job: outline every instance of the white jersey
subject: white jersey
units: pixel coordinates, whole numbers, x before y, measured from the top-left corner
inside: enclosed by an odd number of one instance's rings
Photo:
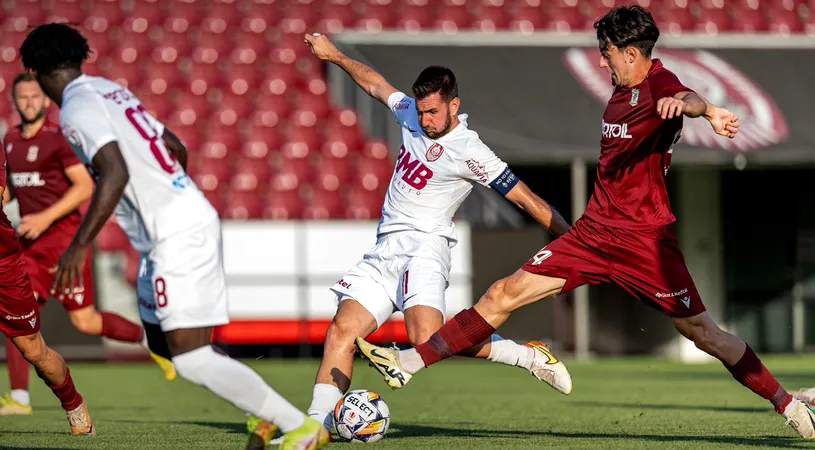
[[[415,101],[400,91],[389,96],[388,105],[402,128],[402,145],[386,196],[378,229],[379,235],[395,231],[414,230],[444,237],[453,245],[457,241],[453,217],[476,183],[490,187],[501,185],[505,188],[514,186],[517,180],[504,162],[493,153],[480,139],[477,133],[467,128],[467,114],[458,115],[460,124],[447,134],[435,140],[427,137],[420,127]]]
[[[207,224],[217,218],[217,212],[165,147],[162,138],[165,126],[149,114],[136,96],[126,88],[108,79],[82,75],[67,85],[63,93],[63,102],[60,112],[60,121],[63,134],[83,163],[90,167],[95,154],[106,144],[116,141],[127,165],[129,181],[116,211],[116,219],[135,249],[141,252],[148,252],[159,242],[174,234]]]

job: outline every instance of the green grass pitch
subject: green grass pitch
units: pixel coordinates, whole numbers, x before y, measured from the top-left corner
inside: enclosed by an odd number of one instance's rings
[[[565,397],[518,369],[479,361],[446,361],[418,375],[404,390],[390,391],[376,371],[358,363],[353,386],[379,392],[391,408],[392,424],[386,439],[369,447],[381,449],[502,449],[573,448],[622,449],[815,448],[797,437],[768,404],[735,382],[720,364],[682,365],[651,358],[627,358],[568,364],[574,378],[574,392]],[[72,364],[72,373],[99,430],[96,438],[70,438],[67,421],[56,399],[32,373],[32,399],[36,414],[25,417],[0,417],[0,448],[241,449],[246,436],[243,414],[206,391],[182,380],[166,383],[155,365],[139,364]],[[272,385],[302,410],[308,407],[317,360],[290,361],[247,361]],[[815,385],[815,356],[765,358],[765,363],[788,389]],[[0,377],[0,392],[9,389],[5,376]],[[345,448],[349,444],[334,443],[329,448]]]

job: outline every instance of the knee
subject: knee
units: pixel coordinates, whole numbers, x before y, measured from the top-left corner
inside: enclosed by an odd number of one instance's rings
[[[101,334],[101,325],[99,325],[96,320],[97,311],[88,311],[80,310],[70,314],[70,319],[72,324],[76,330],[83,334],[90,335],[97,335]]]
[[[213,363],[212,358],[217,358],[218,355],[214,352],[212,346],[205,346],[173,357],[172,361],[179,376],[195,384],[204,385],[204,380],[202,376],[206,371],[211,370]]]
[[[15,338],[13,341],[20,351],[23,356],[28,362],[37,367],[45,360],[48,350],[48,348],[40,333],[35,333],[37,334]]]
[[[353,320],[346,317],[336,316],[330,325],[327,332],[325,346],[330,347],[336,350],[345,350],[353,352],[355,338],[361,336],[364,332]]]
[[[479,304],[486,307],[490,310],[496,312],[511,312],[517,309],[514,300],[510,294],[509,296],[509,285],[511,282],[506,279],[502,279],[495,282],[480,299]]]
[[[692,333],[691,338],[697,348],[711,355],[716,356],[718,355],[718,345],[720,341],[720,336],[722,332],[718,327],[707,327],[701,326],[695,328]]]

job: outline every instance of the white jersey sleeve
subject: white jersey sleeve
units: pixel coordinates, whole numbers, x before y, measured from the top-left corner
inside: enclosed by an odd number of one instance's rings
[[[480,184],[484,186],[496,188],[497,183],[505,184],[511,188],[517,181],[505,162],[498,157],[489,147],[479,140],[471,140],[466,151],[466,156],[457,161],[459,174],[465,179]],[[500,187],[497,190],[501,191]]]
[[[404,128],[413,128],[414,130],[418,130],[418,116],[415,105],[415,100],[402,92],[397,91],[390,95],[388,99],[388,106],[396,118],[398,123]]]
[[[117,140],[116,134],[107,117],[107,112],[102,104],[91,99],[82,99],[83,101],[74,103],[69,106],[70,113],[61,115],[62,127],[68,140],[83,143],[80,147],[87,161],[91,162],[97,153],[104,145]]]

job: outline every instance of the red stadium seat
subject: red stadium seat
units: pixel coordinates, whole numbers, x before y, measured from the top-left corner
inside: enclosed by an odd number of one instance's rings
[[[234,152],[239,152],[242,144],[240,135],[237,129],[233,126],[224,126],[215,124],[211,125],[202,148],[202,152],[214,158],[226,158],[229,153]]]
[[[270,183],[272,176],[272,168],[267,158],[252,158],[240,156],[234,164],[234,168],[230,184],[232,190],[251,190],[261,188],[265,188]]]
[[[250,91],[240,95],[227,91],[221,93],[219,102],[214,112],[214,119],[219,123],[231,126],[237,124],[238,121],[249,116],[254,108],[253,100],[254,98],[254,93]]]
[[[161,121],[165,121],[170,115],[175,107],[167,95],[154,93],[148,90],[137,95],[142,103],[152,115]]]
[[[734,13],[734,17],[737,17],[737,20],[731,20],[731,30],[733,31],[747,33],[764,33],[769,31],[769,26],[762,10],[755,9],[744,9]]]
[[[199,154],[198,151],[204,142],[198,127],[194,125],[168,124],[171,131],[176,134],[191,152],[190,156]]]
[[[222,78],[220,84],[226,92],[238,95],[244,95],[251,90],[260,84],[260,78],[262,75],[258,69],[256,64],[235,64],[225,69],[221,74]],[[253,96],[258,94],[253,92]]]
[[[201,159],[195,164],[191,164],[188,168],[191,177],[201,191],[218,191],[224,189],[228,186],[228,182],[231,176],[231,171],[227,163],[223,160]]]
[[[730,31],[732,28],[732,21],[726,9],[700,9],[699,13],[699,17],[697,21],[697,31],[711,35],[716,35],[720,33]]]
[[[310,154],[312,150],[316,150],[320,149],[323,143],[323,139],[315,126],[302,126],[292,125],[287,132],[287,137],[288,141],[283,147],[284,154],[294,157],[305,157],[303,155]]]
[[[187,78],[185,82],[185,90],[196,95],[205,95],[209,90],[219,86],[222,78],[222,75],[217,65],[206,63],[194,63],[190,64]]]
[[[283,158],[277,168],[272,178],[271,189],[275,191],[289,191],[296,190],[310,178],[311,167],[307,158]]]
[[[263,33],[238,33],[233,36],[233,43],[231,57],[233,63],[246,65],[255,64],[266,59],[267,55],[271,48],[271,44]]]
[[[524,6],[516,9],[515,13],[510,21],[509,26],[511,30],[527,33],[531,33],[537,30],[542,30],[546,28],[548,24],[548,18],[539,6]]]
[[[88,12],[84,22],[84,28],[87,30],[93,30],[99,32],[105,31],[109,29],[121,26],[125,19],[125,12],[121,9],[119,1],[114,0],[97,0],[90,3],[87,10]]]
[[[472,23],[472,19],[466,5],[448,5],[438,8],[435,16],[433,25],[435,29],[447,32],[456,32],[460,30],[464,30],[469,29]]]
[[[339,33],[346,29],[353,28],[357,20],[357,15],[353,8],[347,5],[335,4],[328,4],[323,8],[321,17],[318,21],[315,28],[317,32],[330,35]]]
[[[193,45],[186,31],[182,32],[175,32],[171,30],[162,30],[157,41],[154,46],[151,56],[154,61],[171,62],[177,61],[184,57],[188,56],[192,51]]]
[[[97,250],[104,252],[119,252],[126,251],[131,247],[128,239],[126,235],[121,229],[114,219],[111,219],[106,222],[94,241]]]
[[[225,218],[233,220],[244,220],[257,219],[262,217],[264,210],[264,206],[262,200],[262,196],[258,190],[232,190],[229,194],[226,202],[223,208],[223,214]]]
[[[769,9],[767,12],[768,19],[770,23],[770,31],[775,34],[786,35],[804,32],[804,26],[798,13],[794,11],[778,8],[780,9]],[[812,17],[812,12],[810,12],[810,17]]]
[[[683,32],[692,32],[696,25],[696,19],[689,9],[665,9],[655,11],[653,16],[660,30],[667,34],[679,35]]]
[[[377,220],[381,217],[381,213],[384,200],[384,191],[370,191],[358,188],[351,189],[345,211],[345,217],[354,220]]]
[[[308,30],[314,28],[319,18],[318,12],[314,6],[310,4],[300,4],[293,2],[286,2],[283,11],[283,17],[279,23],[279,28],[282,33],[299,34],[300,36]]]
[[[244,142],[242,152],[245,156],[255,159],[260,158],[265,158],[274,153],[278,153],[283,145],[283,140],[276,128],[258,127],[252,127],[247,138]]]
[[[356,28],[362,31],[375,32],[379,32],[391,29],[396,28],[398,22],[399,14],[392,5],[382,5],[368,4],[363,12],[357,21]]]
[[[3,31],[27,32],[29,29],[46,22],[47,14],[40,2],[16,2],[13,7],[8,13],[3,23]]]
[[[333,138],[329,137],[323,144],[320,151],[323,156],[327,158],[342,159],[347,158],[356,152],[357,148],[349,146],[349,144],[343,140]]]
[[[145,33],[150,29],[161,25],[164,20],[165,12],[157,2],[144,2],[140,1],[134,3],[124,22],[123,26],[123,30],[141,33]]]
[[[303,33],[287,33],[281,35],[277,43],[277,47],[283,51],[288,50],[293,52],[293,58],[302,58],[313,57],[309,48],[303,41]],[[314,29],[313,26],[307,29]],[[294,60],[290,60],[289,62],[294,62]]]
[[[142,85],[144,79],[139,64],[123,62],[116,60],[107,60],[100,64],[100,68],[104,76],[132,90]]]
[[[164,22],[164,29],[185,29],[195,27],[199,25],[204,15],[204,9],[201,2],[188,1],[182,0],[174,0],[167,5],[167,16]]]
[[[473,29],[484,32],[492,32],[509,28],[510,22],[510,17],[506,8],[499,6],[482,6],[479,11],[475,20],[472,26]]]
[[[115,58],[128,63],[132,63],[150,56],[153,44],[146,35],[137,33],[124,33],[116,48]]]
[[[315,165],[311,180],[312,185],[316,188],[328,191],[334,191],[339,190],[348,184],[351,178],[352,168],[347,159],[324,158],[319,161]]]
[[[433,13],[427,8],[419,6],[406,5],[401,8],[401,13],[396,26],[399,29],[411,32],[417,32],[432,28],[433,22]]]
[[[258,98],[256,106],[252,116],[252,125],[258,127],[275,127],[289,116],[291,108],[285,96],[263,95]]]
[[[344,210],[342,198],[338,191],[329,191],[318,189],[314,189],[310,195],[303,214],[304,218],[310,220],[323,220],[338,219],[344,217]]]
[[[82,2],[75,0],[68,1],[62,0],[58,0],[52,4],[47,19],[48,22],[59,22],[80,23],[84,20],[88,13],[82,6]]]
[[[303,218],[303,202],[296,191],[280,191],[266,195],[263,214],[263,218],[274,220],[295,220]]]
[[[109,55],[113,50],[116,44],[116,41],[110,37],[106,31],[99,32],[88,30],[83,30],[82,33],[88,41],[91,49],[95,55]],[[8,35],[4,36],[4,41]]]
[[[238,8],[236,3],[215,2],[211,4],[210,9],[202,20],[200,25],[202,30],[206,32],[218,34],[224,33],[229,29],[237,27],[241,21],[242,15]]]
[[[386,142],[382,140],[376,140],[367,142],[363,148],[362,156],[363,156],[369,159],[380,160],[389,160],[391,152]]]
[[[185,121],[186,123],[190,123],[209,117],[212,111],[212,107],[206,97],[201,95],[197,95],[187,92],[179,92],[173,97],[176,105],[176,112],[183,113],[191,113],[195,115],[195,119]]]
[[[282,12],[275,6],[252,4],[248,6],[248,12],[241,18],[240,29],[245,32],[260,33],[264,33],[269,29],[276,26],[283,16]]]
[[[145,77],[143,81],[143,85],[146,89],[155,94],[166,95],[172,89],[179,88],[183,83],[182,73],[180,72],[177,64],[173,62],[156,62],[148,61],[145,65]]]
[[[200,63],[212,64],[216,63],[219,59],[228,57],[230,53],[232,45],[224,34],[218,34],[207,32],[202,32],[199,37],[192,54],[193,61]]]
[[[566,33],[574,31],[580,31],[587,28],[588,22],[593,20],[588,18],[582,14],[580,8],[576,7],[567,7],[549,8],[550,17],[548,25],[549,29],[560,32]]]
[[[278,96],[296,88],[300,79],[300,75],[293,64],[273,64],[268,68],[266,77],[260,83],[262,93]]]
[[[302,90],[298,96],[297,103],[298,107],[298,111],[309,111],[315,114],[317,118],[325,118],[330,114],[332,109],[327,94],[316,94]]]
[[[226,190],[222,188],[221,190],[211,191],[203,191],[204,195],[216,210],[221,218],[225,217],[224,211],[226,206],[225,194]]]
[[[381,190],[387,187],[393,174],[394,166],[389,160],[364,158],[360,162],[355,175],[355,184],[366,190],[373,191]]]

